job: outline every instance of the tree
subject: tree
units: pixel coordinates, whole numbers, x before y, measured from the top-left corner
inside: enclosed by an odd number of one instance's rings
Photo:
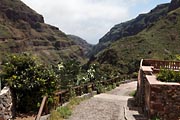
[[[35,57],[29,54],[25,53],[21,54],[16,54],[8,55],[6,59],[2,61],[2,68],[4,79],[3,84],[9,86],[10,86],[14,96],[16,106],[16,110],[24,112],[27,112],[37,110],[38,106],[36,105],[41,102],[43,95],[52,95],[54,90],[56,90],[57,86],[56,84],[57,80],[57,76],[53,70],[49,67],[45,66],[38,61]]]
[[[57,72],[61,79],[61,88],[63,89],[67,89],[71,87],[76,85],[77,81],[77,77],[80,72],[80,68],[81,70],[79,63],[80,65],[80,63],[74,60],[67,60],[69,61],[60,62],[58,65],[58,70]]]

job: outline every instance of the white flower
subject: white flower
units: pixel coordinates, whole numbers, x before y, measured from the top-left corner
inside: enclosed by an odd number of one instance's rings
[[[58,63],[58,70],[62,70],[64,67],[62,61],[59,65]]]

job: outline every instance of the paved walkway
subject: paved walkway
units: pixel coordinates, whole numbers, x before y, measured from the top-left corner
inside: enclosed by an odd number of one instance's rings
[[[129,95],[132,91],[136,90],[136,88],[137,82],[129,82],[131,83],[121,84],[120,86],[113,90],[102,94],[96,95],[88,100],[84,101],[74,109],[72,116],[67,120],[146,120],[142,118],[136,110],[129,110],[132,106],[132,102],[133,98],[130,96]]]

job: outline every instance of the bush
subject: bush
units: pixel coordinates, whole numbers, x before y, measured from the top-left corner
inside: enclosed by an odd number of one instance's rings
[[[8,57],[2,62],[2,68],[4,79],[3,84],[9,86],[10,86],[14,96],[15,106],[16,104],[16,110],[22,112],[37,111],[38,107],[38,103],[40,103],[44,95],[48,95],[51,96],[56,88],[57,87],[56,85],[57,77],[53,70],[52,69],[41,64],[37,60],[37,59],[29,54],[13,54],[13,55],[6,56]]]
[[[109,91],[113,89],[113,86],[112,85],[108,85],[107,87],[107,91]]]
[[[96,84],[97,92],[98,94],[103,93],[105,92],[105,88],[102,84],[98,83],[100,84]]]
[[[163,82],[180,82],[180,72],[178,71],[169,70],[165,69],[161,69],[157,76],[157,79]]]
[[[112,88],[112,89],[116,88],[116,83],[113,83]]]
[[[71,86],[71,88],[69,88],[69,98],[73,98],[76,97],[75,88],[74,90]]]

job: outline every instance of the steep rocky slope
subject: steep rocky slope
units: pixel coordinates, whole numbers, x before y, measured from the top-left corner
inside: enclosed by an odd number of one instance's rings
[[[82,62],[83,62],[85,58],[84,53],[81,47],[72,40],[68,38],[66,34],[59,30],[59,28],[49,25],[45,23],[42,15],[40,15],[20,1],[21,0],[1,0],[0,5],[0,59],[7,53],[12,53],[29,52],[38,56],[44,61],[50,63],[58,62],[59,61],[65,59],[76,59]]]
[[[132,36],[137,34],[149,26],[151,26],[153,22],[157,21],[158,20],[162,17],[166,15],[168,11],[169,4],[161,4],[163,5],[159,5],[148,13],[146,14],[141,14],[137,17],[136,18],[126,22],[115,25],[113,28],[111,28],[109,32],[102,37],[99,41],[99,42],[94,48],[92,52],[92,54],[95,54],[107,47],[113,42],[117,40],[128,36]]]
[[[155,9],[151,10],[151,12],[147,14],[141,15],[134,19],[128,22],[117,25],[108,32],[100,41],[96,48],[98,48],[98,51],[103,47],[104,49],[97,53],[96,51],[90,62],[98,62],[101,66],[106,65],[104,66],[110,65],[113,69],[117,69],[121,73],[129,74],[135,71],[137,71],[140,59],[144,58],[165,59],[175,59],[175,55],[180,54],[180,27],[179,29],[180,23],[180,5],[179,0],[171,0],[173,1],[169,4],[158,5]]]
[[[92,49],[93,45],[88,43],[87,41],[77,36],[73,35],[68,35],[68,38],[72,40],[78,45],[80,46],[85,54],[86,56]]]

